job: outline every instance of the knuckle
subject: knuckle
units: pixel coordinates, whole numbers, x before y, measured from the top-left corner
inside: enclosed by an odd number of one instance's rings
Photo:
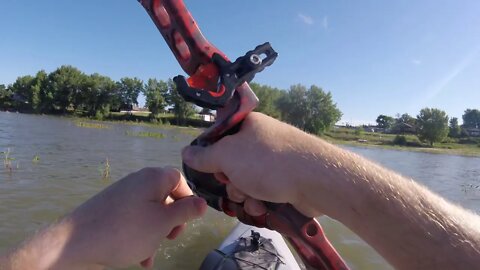
[[[161,172],[161,169],[152,167],[145,167],[139,171],[139,173],[147,177],[151,177],[159,173],[159,169]]]
[[[178,169],[174,168],[165,168],[162,173],[162,176],[165,178],[173,180],[177,180],[181,178],[181,173]]]
[[[152,167],[147,167],[142,169],[138,172],[141,178],[139,179],[143,180],[146,185],[153,186],[161,185],[163,183],[163,179],[164,169],[160,168]]]
[[[261,113],[257,112],[253,112],[249,114],[244,121],[244,125],[246,128],[250,128],[255,126],[266,116]]]

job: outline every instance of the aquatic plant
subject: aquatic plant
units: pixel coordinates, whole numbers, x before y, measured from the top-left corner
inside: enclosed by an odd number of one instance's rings
[[[4,168],[10,173],[12,173],[14,169],[14,165],[11,163],[16,159],[11,157],[10,156],[11,153],[10,148],[7,148],[7,151],[3,152],[0,152],[3,156],[3,160]],[[18,167],[18,162],[17,164],[17,169]]]
[[[473,190],[480,190],[480,185],[478,184],[473,184],[469,183],[471,184],[463,184],[461,185],[462,189],[463,192],[466,193]]]
[[[172,138],[174,142],[178,142],[183,141],[181,140],[183,139],[178,136],[174,135],[173,137],[172,135]]]
[[[110,159],[106,158],[105,162],[102,162],[100,171],[101,171],[102,182],[103,181],[110,181],[110,165],[109,160]]]
[[[150,138],[161,139],[165,138],[165,136],[163,133],[151,132],[137,132],[127,131],[126,134],[127,136],[138,137]]]
[[[107,129],[111,128],[111,126],[99,123],[90,122],[78,121],[74,124],[78,127],[86,128],[103,129]]]
[[[194,137],[196,137],[201,134],[202,130],[201,129],[191,128],[179,128],[179,132],[182,134],[188,135]]]

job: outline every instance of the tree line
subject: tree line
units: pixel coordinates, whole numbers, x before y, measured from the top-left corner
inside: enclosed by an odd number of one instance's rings
[[[382,114],[376,118],[377,127],[382,128],[385,132],[395,134],[403,134],[407,133],[416,134],[420,140],[429,142],[432,147],[435,142],[443,142],[447,137],[454,138],[465,138],[470,136],[472,132],[478,133],[480,128],[480,111],[476,109],[466,109],[462,116],[463,124],[459,125],[458,118],[455,117],[449,118],[446,112],[442,110],[434,108],[423,108],[415,118],[406,113],[398,116],[396,118]]]
[[[141,92],[146,96],[146,101],[152,109],[154,116],[170,105],[176,113],[176,117],[187,117],[193,113],[193,106],[178,98],[175,89],[175,85],[171,79],[166,82],[151,79],[145,84],[141,79],[125,77],[116,82],[108,77],[96,73],[88,75],[73,66],[62,66],[49,74],[42,70],[34,76],[29,75],[18,77],[14,83],[8,86],[0,85],[0,109],[7,110],[12,110],[29,113],[58,114],[75,113],[80,115],[102,119],[111,112],[118,112],[122,110],[131,110],[134,106],[138,106],[138,98]]]
[[[178,124],[184,125],[200,109],[190,103],[185,102],[176,90],[175,85],[171,79],[163,80],[152,78],[145,82],[135,77],[125,77],[116,82],[109,77],[96,73],[89,75],[72,66],[65,65],[58,68],[49,74],[41,69],[35,76],[20,76],[13,84],[6,86],[0,84],[0,109],[31,113],[56,114],[75,114],[100,119],[110,116],[112,112],[127,111],[138,105],[139,94],[145,95],[145,105],[150,112],[149,120],[159,119],[168,111],[172,112]],[[291,124],[303,130],[317,135],[329,130],[341,118],[342,114],[333,100],[332,94],[315,85],[309,87],[299,84],[293,85],[287,90],[280,89],[266,85],[251,83],[251,87],[261,101],[256,110]],[[460,126],[457,117],[450,118],[443,110],[432,108],[424,108],[415,118],[406,113],[395,117],[380,115],[376,118],[377,126],[387,133],[399,134],[410,133],[415,134],[423,141],[427,141],[432,145],[436,142],[441,142],[448,136],[452,138],[457,138],[469,136],[469,129],[480,129],[480,111],[476,109],[467,109],[462,117],[464,125]],[[210,110],[203,110],[207,114]]]
[[[182,123],[200,109],[184,101],[176,90],[175,85],[171,79],[165,81],[152,78],[145,82],[137,78],[124,77],[117,82],[108,77],[96,73],[89,75],[72,66],[61,66],[49,74],[42,70],[34,76],[20,76],[11,86],[0,85],[0,109],[30,113],[59,114],[75,113],[84,116],[100,119],[109,116],[111,112],[117,112],[121,110],[131,110],[134,106],[138,106],[138,98],[141,93],[145,96],[145,104],[151,113],[150,118],[155,119],[168,110],[172,111],[178,123]],[[260,103],[256,110],[281,120],[285,121],[313,134],[320,134],[326,131],[339,121],[342,115],[333,100],[332,94],[314,85],[309,87],[299,84],[291,86],[289,90],[284,90],[252,82],[251,87],[260,99]]]

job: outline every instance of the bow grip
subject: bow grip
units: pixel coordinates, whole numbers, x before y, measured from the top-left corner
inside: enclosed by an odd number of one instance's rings
[[[211,207],[219,211],[223,211],[221,203],[223,198],[227,198],[226,186],[223,184],[217,181],[214,175],[210,173],[205,173],[194,170],[184,163],[183,164],[183,171],[185,175],[186,179],[188,179],[187,183],[197,196],[201,197],[206,200],[207,204]]]

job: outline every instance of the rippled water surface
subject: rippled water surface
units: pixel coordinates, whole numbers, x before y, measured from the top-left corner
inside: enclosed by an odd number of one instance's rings
[[[57,117],[26,115],[0,112],[0,152],[10,149],[14,170],[10,173],[0,166],[0,253],[26,238],[40,228],[50,223],[114,181],[133,171],[149,166],[181,166],[180,149],[194,138],[188,129],[172,127],[155,127],[106,123],[106,128],[96,128],[80,127],[75,120]],[[480,211],[480,159],[476,158],[363,148],[349,148],[348,149],[363,155],[418,181],[451,200],[475,211]],[[175,241],[166,242],[160,249],[156,265],[157,269],[196,269],[205,255],[219,244],[236,222],[213,211],[209,211],[207,217],[190,224],[186,232]],[[333,220],[322,217],[321,221],[329,237],[353,269],[384,269],[389,267],[371,248],[347,229]],[[164,139],[133,136],[139,132],[151,132],[165,134]],[[111,180],[102,179],[102,174],[107,158],[110,164]],[[34,161],[36,155],[39,159]]]

